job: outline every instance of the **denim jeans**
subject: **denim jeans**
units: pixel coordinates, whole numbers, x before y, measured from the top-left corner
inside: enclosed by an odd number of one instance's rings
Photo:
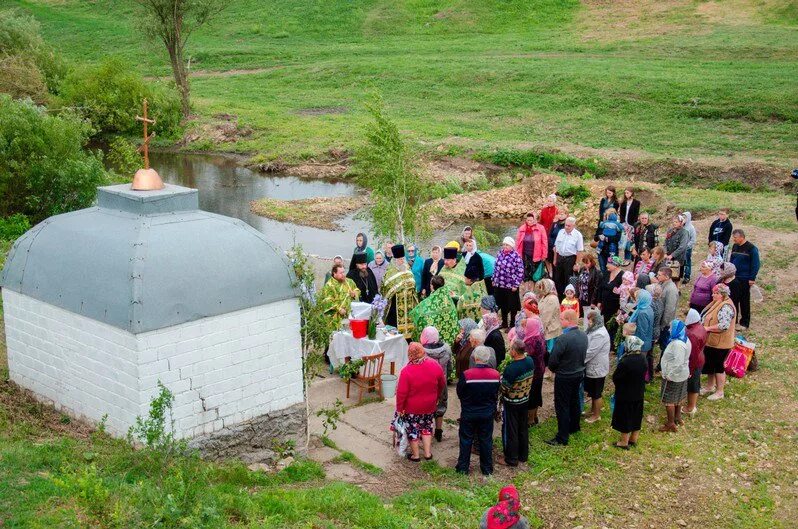
[[[456,470],[459,472],[468,474],[469,470],[472,446],[476,442],[479,448],[480,467],[481,471],[484,475],[489,475],[493,473],[492,441],[494,424],[492,416],[481,418],[461,418],[459,429],[459,455]]]
[[[688,248],[685,255],[685,261],[683,264],[683,280],[688,281],[690,280],[692,265],[692,248]]]

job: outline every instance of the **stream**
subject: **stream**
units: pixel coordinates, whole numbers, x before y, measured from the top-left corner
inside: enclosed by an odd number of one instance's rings
[[[375,247],[369,223],[352,215],[339,222],[345,231],[326,230],[273,220],[251,213],[250,202],[265,197],[283,200],[290,200],[321,197],[355,196],[363,192],[358,186],[347,182],[302,178],[288,174],[263,174],[241,166],[233,158],[220,155],[169,153],[152,153],[150,157],[152,165],[167,183],[198,189],[200,208],[210,212],[240,219],[262,232],[275,245],[285,250],[289,249],[295,244],[301,244],[306,252],[324,257],[331,257],[339,253],[348,259],[354,245],[355,234],[362,231],[369,235],[371,247]],[[515,236],[517,221],[498,221],[483,221],[479,224],[502,239],[505,235]],[[448,229],[436,232],[433,238],[435,243],[442,244],[458,237],[464,223],[457,223]],[[497,243],[491,251],[499,248]]]

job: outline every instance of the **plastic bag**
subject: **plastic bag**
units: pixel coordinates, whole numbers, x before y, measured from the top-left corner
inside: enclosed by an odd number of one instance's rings
[[[351,302],[350,307],[351,319],[360,320],[367,320],[370,318],[372,309],[371,304],[367,303],[359,302]]]
[[[755,284],[750,287],[750,298],[752,302],[759,303],[763,302],[764,298],[762,290],[758,285]]]
[[[409,441],[407,433],[407,429],[405,424],[401,417],[398,417],[395,421],[393,426],[394,428],[394,447],[397,453],[400,457],[404,457],[407,451],[409,445]]]

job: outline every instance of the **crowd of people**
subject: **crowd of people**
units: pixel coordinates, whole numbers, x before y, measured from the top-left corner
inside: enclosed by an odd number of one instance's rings
[[[736,334],[750,326],[750,302],[760,265],[758,248],[747,240],[743,230],[734,228],[726,210],[720,210],[705,239],[700,238],[689,211],[674,216],[663,230],[653,222],[631,188],[626,189],[620,202],[610,185],[601,200],[594,232],[588,243],[565,208],[551,194],[541,211],[529,211],[514,238],[507,236],[495,256],[479,250],[470,226],[464,229],[459,239],[431,248],[427,259],[415,244],[386,244],[379,252],[369,248],[366,234],[358,234],[348,272],[338,255],[320,295],[331,318],[344,318],[351,300],[370,302],[379,293],[387,302],[385,323],[396,328],[409,341],[408,362],[399,375],[392,429],[400,420],[409,440],[408,460],[432,459],[433,438],[440,442],[444,436],[443,421],[448,405],[448,383],[455,383],[461,410],[458,429],[460,448],[456,471],[468,474],[472,452],[478,454],[481,473],[491,475],[495,462],[513,467],[529,459],[529,429],[539,424],[538,411],[543,404],[543,379],[552,376],[558,433],[546,443],[565,446],[584,420],[591,424],[602,419],[606,380],[612,370],[611,427],[621,434],[614,446],[627,451],[638,444],[643,415],[645,387],[660,375],[660,397],[667,413],[661,432],[677,432],[686,415],[696,414],[700,394],[712,402],[724,398],[724,361],[734,345]],[[503,453],[494,460],[492,444],[495,423],[500,423]],[[694,281],[691,263],[694,253],[706,251]],[[689,313],[679,313],[679,299],[689,297]]]

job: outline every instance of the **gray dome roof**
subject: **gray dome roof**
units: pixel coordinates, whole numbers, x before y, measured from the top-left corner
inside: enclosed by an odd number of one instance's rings
[[[7,259],[2,277],[3,287],[135,334],[295,297],[289,263],[283,254],[272,246],[261,233],[239,220],[198,210],[198,190],[170,185],[159,191],[131,191],[129,184],[98,188],[98,206],[51,217],[37,225],[15,242]]]

